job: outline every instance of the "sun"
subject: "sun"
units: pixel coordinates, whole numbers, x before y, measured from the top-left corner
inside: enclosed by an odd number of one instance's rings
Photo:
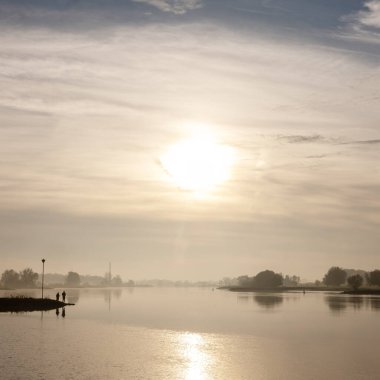
[[[219,143],[211,136],[199,135],[180,141],[172,146],[168,150],[160,159],[162,165],[165,170],[170,176],[173,182],[182,189],[202,193],[211,191],[224,182],[229,179],[231,167],[234,161],[234,153],[232,148]]]

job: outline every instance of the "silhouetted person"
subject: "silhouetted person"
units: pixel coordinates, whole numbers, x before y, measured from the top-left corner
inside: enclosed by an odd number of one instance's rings
[[[63,302],[65,302],[66,294],[65,290],[64,292],[63,290],[62,295]]]
[[[57,307],[56,311],[56,315],[58,318],[59,314],[59,309]]]
[[[59,301],[60,295],[58,291],[56,294],[56,300]]]
[[[62,317],[65,318],[65,308],[63,308],[62,311]]]

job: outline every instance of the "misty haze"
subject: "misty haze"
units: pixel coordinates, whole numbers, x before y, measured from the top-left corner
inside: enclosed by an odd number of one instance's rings
[[[1,379],[185,379],[189,380],[380,379],[380,365],[376,348],[380,342],[380,104],[380,0],[0,0],[0,357]]]

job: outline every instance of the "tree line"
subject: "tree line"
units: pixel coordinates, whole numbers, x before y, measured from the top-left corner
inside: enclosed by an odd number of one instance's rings
[[[35,288],[41,285],[41,280],[39,274],[35,272],[30,268],[26,268],[23,270],[18,272],[12,269],[8,269],[3,272],[1,276],[0,283],[0,287],[8,289],[29,288]],[[63,283],[57,284],[59,283],[50,284],[53,286],[57,286],[78,287],[82,284],[81,277],[78,273],[73,271],[69,271],[65,277]],[[103,279],[100,283],[101,286],[123,286],[124,284],[122,279],[119,275],[113,276],[111,279],[108,273],[106,273]],[[129,286],[133,286],[134,282],[130,280],[127,284]]]
[[[327,286],[340,286],[346,283],[355,290],[361,287],[365,281],[370,286],[380,286],[380,270],[376,269],[372,271],[366,272],[363,276],[359,274],[348,276],[346,271],[339,267],[331,267],[325,275],[323,279],[323,283]]]
[[[238,277],[237,279],[238,285],[242,287],[263,288],[271,288],[278,287],[282,285],[284,280],[283,275],[279,273],[275,273],[274,271],[270,270],[264,270],[252,277],[246,276],[248,275]]]
[[[35,272],[30,268],[25,268],[24,270],[17,272],[12,269],[6,270],[2,273],[1,277],[0,282],[1,287],[10,289],[25,288],[33,288],[37,287],[37,282],[39,278],[39,274]],[[65,285],[74,287],[80,285],[80,277],[78,273],[74,272],[69,272],[65,278]]]
[[[2,274],[0,282],[2,287],[7,288],[32,288],[36,287],[36,285],[39,275],[30,268],[25,268],[24,270],[17,272],[13,269],[5,270]]]
[[[368,272],[360,271],[346,270],[335,266],[330,268],[324,276],[322,282],[317,280],[315,283],[316,286],[324,285],[328,287],[339,287],[343,285],[347,285],[356,290],[364,284],[371,286],[380,286],[380,270],[376,269]],[[219,285],[226,286],[235,286],[251,288],[274,288],[282,286],[290,287],[299,285],[301,277],[288,275],[284,276],[280,273],[276,273],[271,270],[265,270],[251,277],[247,275],[242,276],[232,279],[226,278],[221,281]],[[347,272],[354,272],[354,274],[349,275]],[[364,274],[356,273],[356,272],[361,272]]]

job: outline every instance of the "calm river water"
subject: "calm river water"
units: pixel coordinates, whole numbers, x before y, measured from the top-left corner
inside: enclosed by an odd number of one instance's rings
[[[126,288],[122,289],[66,289],[69,301],[77,305],[65,308],[65,317],[55,311],[18,314],[0,313],[0,379],[192,379],[196,380],[211,379],[303,379],[380,379],[380,297],[357,297],[328,293],[275,293],[271,294],[235,293],[219,290],[191,288]],[[47,294],[53,299],[57,290],[47,290]],[[40,294],[32,291],[20,293],[35,296]],[[1,297],[10,292],[0,292]]]

